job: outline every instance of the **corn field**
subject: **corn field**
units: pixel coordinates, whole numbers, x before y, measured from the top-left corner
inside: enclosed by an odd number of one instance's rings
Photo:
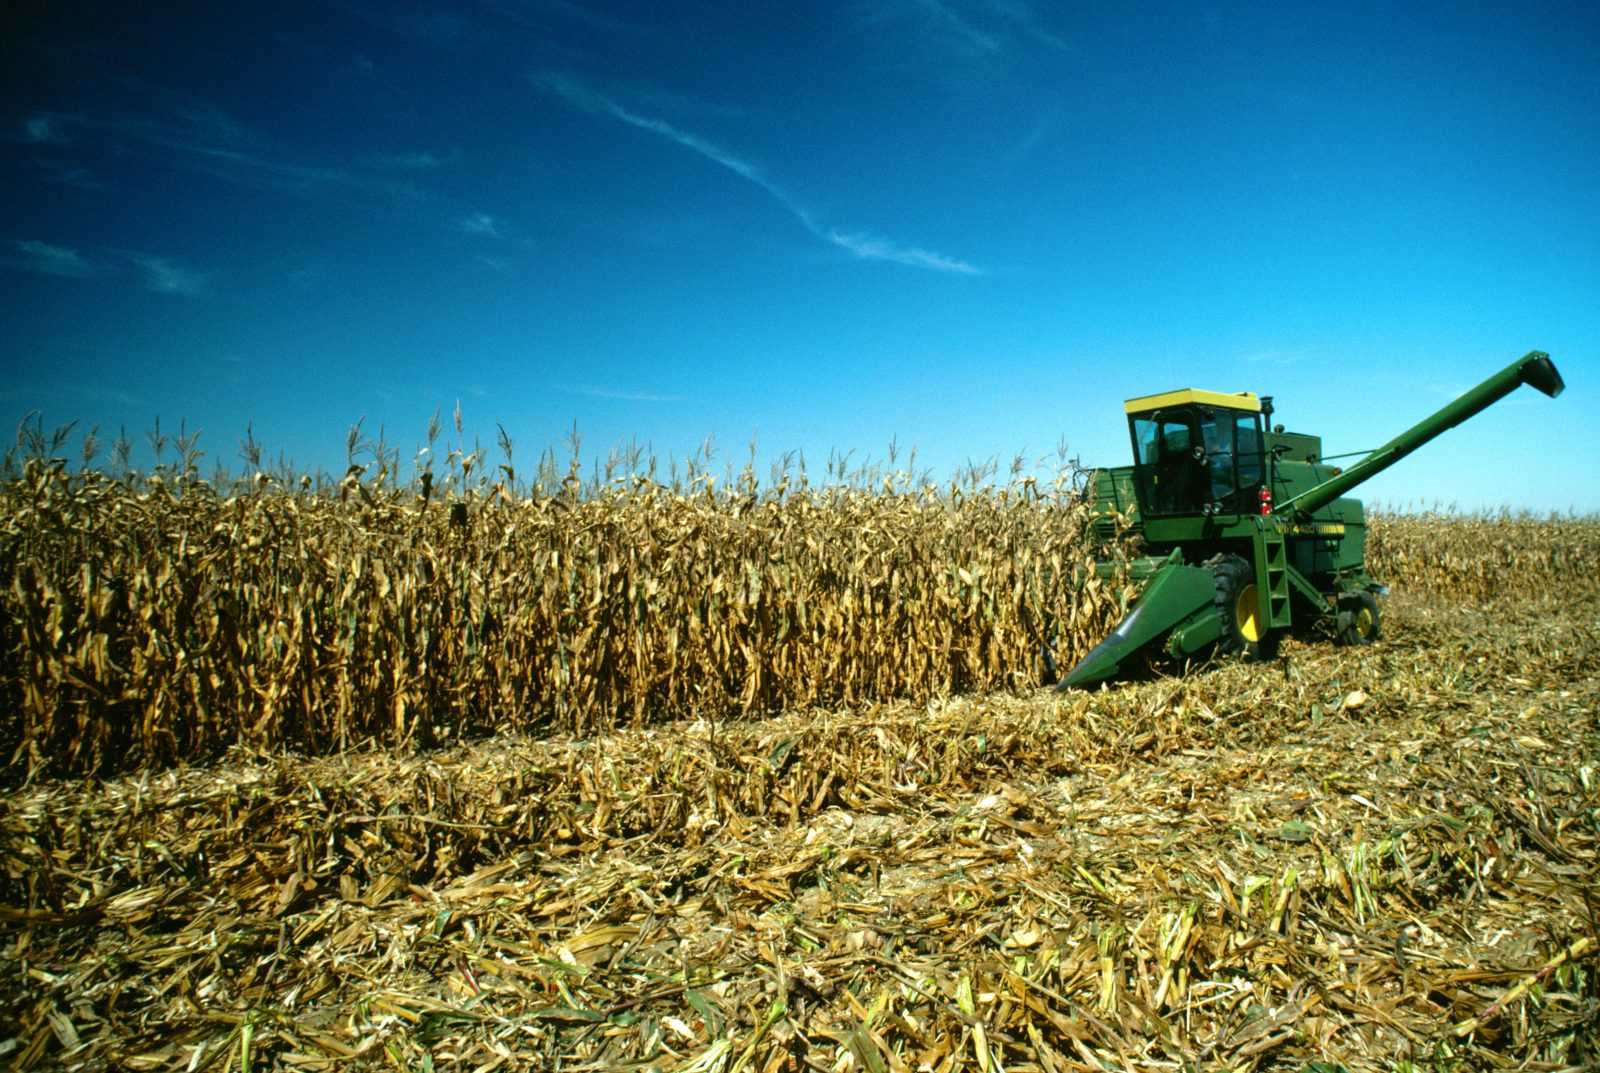
[[[722,483],[704,471],[660,483],[635,464],[625,475],[579,481],[576,467],[518,486],[508,452],[502,478],[491,483],[471,454],[439,488],[428,475],[400,486],[389,463],[364,482],[359,465],[339,484],[259,474],[250,482],[205,481],[176,466],[119,480],[37,457],[17,466],[1,488],[0,743],[14,772],[88,773],[211,756],[231,746],[288,747],[316,754],[366,744],[416,749],[501,729],[584,737],[664,721],[826,708],[1038,685],[1040,648],[1053,639],[1066,666],[1114,626],[1132,593],[1095,575],[1079,473],[1064,465],[1049,484],[1022,477],[996,484],[981,473],[941,486],[898,475],[815,486],[783,474],[763,488],[748,472]],[[1600,539],[1594,520],[1378,518],[1371,531],[1371,569],[1390,584],[1442,595],[1483,598],[1511,579],[1534,588],[1597,573]]]
[[[1119,613],[1118,595],[1090,572],[1085,509],[1064,478],[1049,490],[1031,482],[995,489],[864,487],[717,489],[708,479],[668,487],[642,477],[544,495],[513,496],[502,483],[453,498],[348,481],[329,492],[265,482],[230,495],[203,480],[119,482],[35,463],[3,491],[5,750],[27,769],[91,772],[132,759],[152,763],[202,756],[237,743],[327,752],[370,740],[413,747],[500,728],[581,736],[663,720],[846,705],[1037,683],[1039,648],[1058,627],[1069,649],[1093,643]]]
[[[333,482],[288,473],[202,481],[189,464],[115,478],[37,452],[0,470],[0,741],[9,760],[0,812],[0,1053],[14,1069],[622,1069],[699,1071],[1152,1070],[1592,1069],[1600,1016],[1593,892],[1600,880],[1599,522],[1592,518],[1372,515],[1369,569],[1394,589],[1380,645],[1336,649],[1317,628],[1286,639],[1279,659],[1060,695],[1038,689],[1037,646],[1055,634],[1065,663],[1111,628],[1133,587],[1092,570],[1081,476],[1068,465],[1049,483],[972,471],[945,485],[883,472],[810,485],[796,468],[760,486],[747,474],[666,476],[634,462],[581,481],[576,465],[487,474],[476,451],[401,484],[392,458]]]
[[[1488,601],[1512,594],[1566,597],[1566,590],[1591,590],[1600,579],[1600,518],[1551,516],[1544,519],[1508,513],[1486,516],[1467,516],[1437,513],[1406,515],[1380,513],[1369,518],[1368,561],[1374,576],[1414,593],[1455,600]]]

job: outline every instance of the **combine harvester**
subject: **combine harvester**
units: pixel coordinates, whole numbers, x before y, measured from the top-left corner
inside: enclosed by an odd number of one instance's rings
[[[1565,388],[1562,378],[1547,354],[1535,350],[1346,469],[1324,464],[1320,438],[1271,426],[1272,398],[1187,389],[1126,401],[1135,464],[1096,471],[1093,478],[1094,531],[1103,540],[1114,537],[1121,514],[1147,554],[1131,563],[1130,577],[1147,584],[1121,624],[1076,664],[1057,689],[1088,687],[1130,670],[1138,656],[1164,652],[1181,660],[1212,648],[1259,658],[1274,658],[1280,639],[1293,622],[1332,617],[1340,644],[1371,645],[1380,635],[1379,596],[1388,592],[1365,572],[1365,516],[1361,502],[1343,495],[1450,428],[1475,415],[1525,383],[1554,398]]]

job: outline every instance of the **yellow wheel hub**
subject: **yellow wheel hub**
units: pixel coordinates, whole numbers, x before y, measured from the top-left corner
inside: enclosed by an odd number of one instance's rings
[[[1241,633],[1248,642],[1260,642],[1262,631],[1258,616],[1259,608],[1258,591],[1256,585],[1248,584],[1239,591],[1235,608],[1235,619]]]
[[[1364,638],[1371,635],[1373,628],[1373,615],[1369,607],[1363,606],[1357,614],[1354,625],[1358,635]]]

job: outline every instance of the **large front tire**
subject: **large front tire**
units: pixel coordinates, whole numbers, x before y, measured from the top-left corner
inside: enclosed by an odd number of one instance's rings
[[[1246,560],[1236,555],[1217,555],[1205,563],[1212,575],[1216,593],[1215,606],[1222,628],[1222,636],[1218,643],[1219,650],[1225,653],[1241,653],[1250,660],[1269,660],[1277,657],[1281,634],[1260,619],[1259,597],[1254,570]]]

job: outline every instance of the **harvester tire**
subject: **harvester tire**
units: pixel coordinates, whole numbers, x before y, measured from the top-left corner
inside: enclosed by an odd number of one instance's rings
[[[1337,606],[1337,641],[1340,645],[1367,646],[1374,644],[1381,637],[1381,622],[1378,601],[1373,593],[1363,590],[1347,593],[1340,597]]]
[[[1255,640],[1250,639],[1239,611],[1241,598],[1255,591],[1255,572],[1246,560],[1236,555],[1216,555],[1205,563],[1214,580],[1216,610],[1222,625],[1222,636],[1216,645],[1221,653],[1241,653],[1248,660],[1271,660],[1277,657],[1281,633],[1265,628]]]

